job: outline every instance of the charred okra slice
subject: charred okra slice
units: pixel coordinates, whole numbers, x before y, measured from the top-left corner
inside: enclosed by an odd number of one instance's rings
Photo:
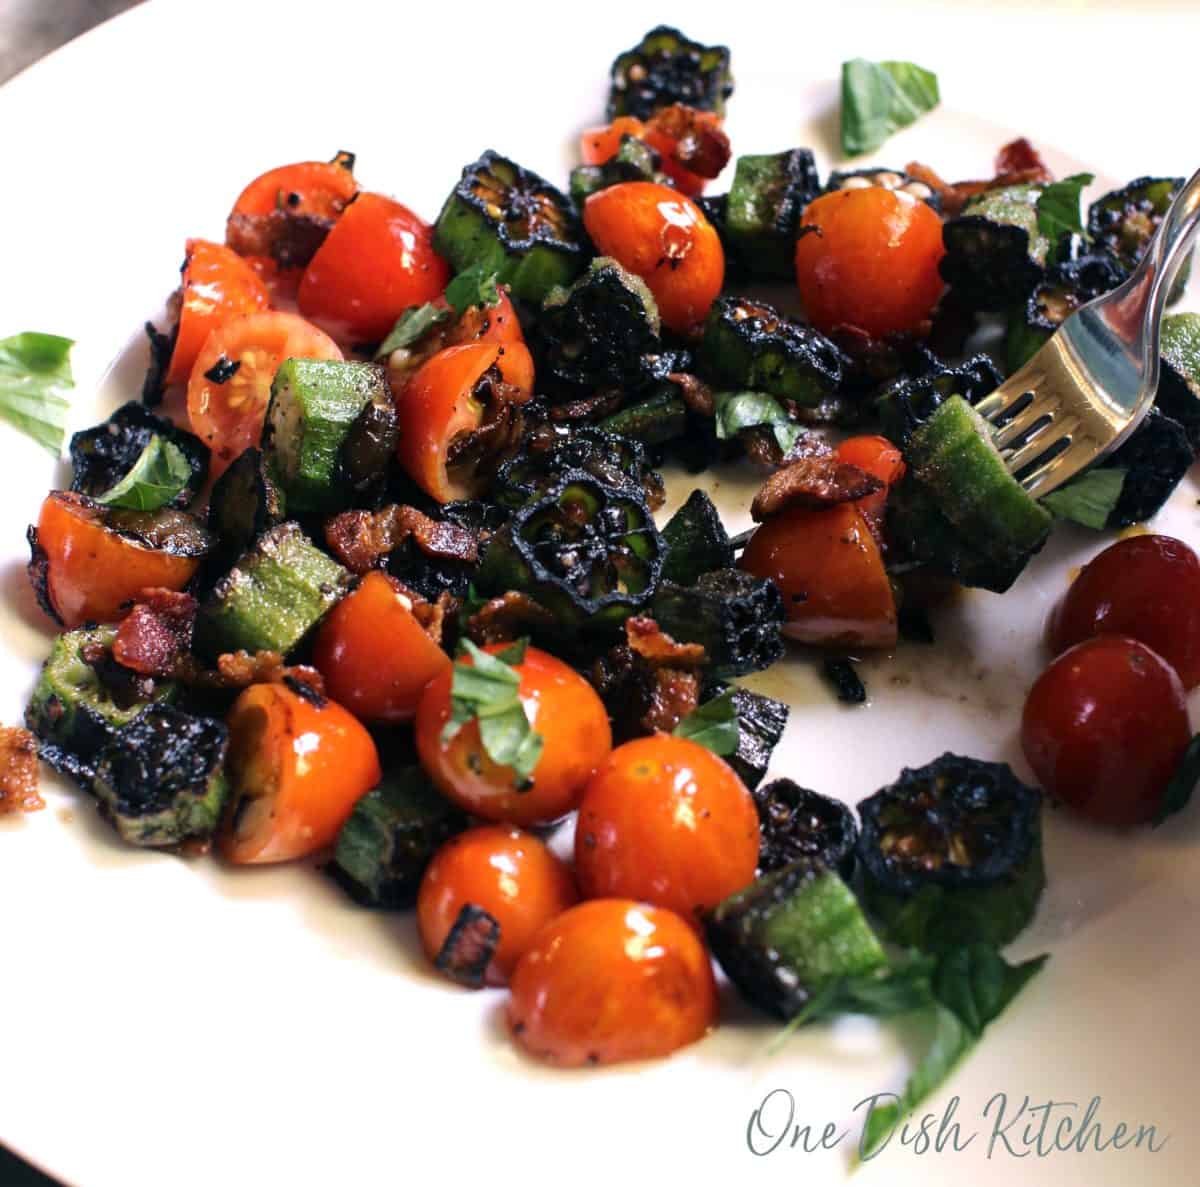
[[[752,790],[759,817],[762,837],[759,864],[762,873],[768,873],[801,859],[819,862],[848,880],[853,873],[858,830],[853,813],[847,805],[783,778]]]
[[[1140,177],[1122,188],[1104,195],[1091,204],[1088,213],[1088,234],[1097,246],[1108,252],[1127,273],[1133,271],[1174,199],[1183,185],[1184,178]],[[1190,274],[1192,257],[1191,252],[1177,274],[1167,301],[1172,304],[1181,296]]]
[[[690,40],[676,28],[659,26],[648,31],[637,46],[619,55],[613,62],[607,113],[610,120],[622,115],[647,119],[661,108],[679,104],[723,115],[725,102],[733,91],[729,49],[724,46],[705,46]]]
[[[177,845],[187,840],[208,840],[216,830],[230,791],[223,767],[228,745],[228,730],[222,722],[185,713],[167,705],[156,705],[146,709],[101,752],[97,760],[93,790],[123,840],[139,846],[156,847]]]
[[[285,506],[282,492],[268,471],[261,450],[252,447],[240,454],[215,483],[209,500],[208,527],[217,540],[218,560],[224,560],[226,569],[265,532],[284,520]]]
[[[899,170],[867,167],[853,170],[834,171],[830,176],[824,192],[879,187],[906,194],[928,204],[937,212],[941,213],[941,201],[939,196],[928,184]]]
[[[628,134],[621,137],[617,152],[607,161],[599,165],[581,165],[571,170],[569,182],[570,197],[579,207],[592,194],[608,187],[628,181],[648,181],[663,184],[671,184],[662,171],[660,154],[640,138]]]
[[[836,346],[816,330],[790,321],[770,306],[738,297],[723,297],[714,302],[705,324],[698,360],[704,374],[720,386],[761,391],[808,406],[815,406],[837,389],[842,377],[841,353]]]
[[[820,193],[820,183],[812,152],[805,147],[773,154],[745,155],[737,158],[734,178],[724,205],[722,235],[731,257],[742,271],[753,278],[790,279],[794,276],[796,231],[803,208]]]
[[[1104,469],[1124,470],[1125,474],[1119,498],[1105,525],[1110,530],[1147,521],[1162,508],[1195,461],[1195,450],[1182,426],[1153,407],[1138,427],[1105,462]]]
[[[555,286],[567,286],[584,266],[588,251],[582,228],[566,197],[544,179],[489,149],[480,159],[465,167],[461,179],[445,202],[435,226],[434,245],[458,273],[479,264],[500,282],[509,285],[516,296],[539,305]]]
[[[980,941],[1000,947],[1013,939],[1031,920],[1045,883],[1041,834],[1041,792],[1020,782],[1008,766],[947,753],[924,767],[903,770],[898,780],[859,804],[861,827],[857,850],[867,908],[886,925],[886,936],[898,943],[924,948],[943,948]]]
[[[786,727],[790,711],[787,704],[773,698],[742,688],[735,688],[732,694],[732,701],[738,720],[739,731],[737,749],[725,758],[749,789],[753,790],[760,784],[769,766],[772,754],[782,737]]]
[[[665,553],[661,579],[685,586],[693,584],[704,573],[720,569],[731,569],[734,564],[734,551],[729,536],[711,499],[704,491],[696,489],[662,529]]]
[[[598,427],[609,433],[630,438],[648,445],[659,445],[683,436],[687,428],[687,407],[674,383],[664,382],[654,386],[650,394],[610,415],[599,422]]]
[[[211,657],[240,650],[255,652],[266,649],[285,655],[292,651],[346,591],[352,578],[349,572],[314,545],[295,522],[279,524],[262,535],[254,545],[218,583],[200,607],[195,630],[196,649]]]
[[[853,895],[836,872],[819,863],[804,858],[763,877],[721,903],[705,920],[706,937],[721,967],[745,997],[761,1009],[785,1021],[799,1014],[818,992],[839,978],[864,976],[887,967],[887,956]]]
[[[902,377],[890,383],[875,400],[875,410],[884,433],[894,443],[904,449],[917,427],[929,418],[946,399],[958,393],[973,405],[1000,386],[1002,378],[991,358],[981,352],[955,368],[943,367],[929,374],[916,377]]]

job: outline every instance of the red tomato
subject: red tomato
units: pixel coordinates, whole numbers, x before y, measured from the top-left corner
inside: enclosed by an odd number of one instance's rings
[[[282,210],[295,215],[332,219],[339,217],[359,189],[352,173],[353,156],[339,153],[331,162],[308,161],[277,167],[258,176],[244,188],[234,204],[232,214],[263,215]]]
[[[432,227],[402,205],[380,194],[362,192],[344,211],[305,270],[298,294],[299,311],[329,329],[338,338],[358,344],[382,341],[405,308],[432,300],[442,293],[451,276],[448,266],[433,249]]]
[[[381,572],[370,572],[362,580],[358,587],[335,606],[321,625],[314,646],[314,664],[324,678],[329,695],[363,720],[393,723],[412,719],[422,692],[430,680],[450,664],[450,658],[418,622],[412,611],[413,604],[399,581]]]
[[[669,910],[623,899],[600,899],[574,906],[544,927],[519,962],[512,978],[508,1016],[513,1039],[533,1057],[565,1068],[662,1057],[703,1037],[717,1021],[717,995],[708,952],[688,923]]]
[[[937,214],[925,203],[905,193],[873,186],[861,189],[839,190],[822,196],[811,202],[802,215],[796,249],[797,282],[806,313],[814,326],[825,333],[839,326],[852,326],[876,338],[890,333],[915,331],[930,314],[944,287],[938,265],[944,253],[941,222]]]
[[[702,322],[720,291],[724,276],[724,256],[718,235],[697,206],[685,196],[668,187],[648,182],[630,182],[611,186],[591,195],[585,202],[583,216],[586,229],[600,254],[610,256],[644,280],[655,297],[663,324],[682,334]]]
[[[659,734],[625,743],[612,752],[587,785],[579,810],[575,839],[576,872],[584,898],[631,897],[664,906],[692,919],[753,881],[760,850],[760,826],[753,798],[732,768],[712,752],[690,740]]]
[[[221,322],[232,315],[252,313],[270,307],[270,298],[266,285],[252,266],[228,247],[198,239],[187,240],[180,295],[180,308],[175,344],[165,379],[167,383],[185,382],[190,375],[196,359],[210,333]]]
[[[417,901],[417,923],[424,950],[431,961],[436,959],[464,905],[480,907],[500,923],[499,941],[485,977],[490,985],[507,985],[514,967],[543,926],[579,901],[570,869],[533,834],[509,826],[493,825],[469,829],[446,842],[437,852],[422,878]]]
[[[618,152],[623,137],[628,135],[643,141],[660,154],[663,169],[681,193],[694,197],[702,194],[708,180],[718,175],[729,159],[729,142],[722,129],[722,119],[716,115],[677,104],[657,112],[647,123],[630,116],[619,117],[607,126],[592,128],[583,133],[580,145],[582,161],[589,165],[604,164]]]
[[[854,465],[876,477],[890,487],[902,478],[906,469],[901,451],[886,438],[881,436],[861,435],[848,438],[839,444],[836,450],[837,457],[843,462]],[[888,491],[882,490],[855,501],[866,519],[875,527],[877,536],[882,527]]]
[[[212,476],[219,476],[245,449],[259,445],[275,372],[286,358],[305,358],[341,361],[344,357],[334,340],[297,314],[268,312],[227,319],[212,331],[198,355],[188,385],[188,416],[192,430],[212,450]],[[218,380],[220,363],[238,364],[228,379]]]
[[[606,709],[591,685],[565,663],[531,646],[516,669],[520,677],[519,695],[533,729],[542,735],[545,744],[529,785],[520,785],[511,767],[495,764],[482,747],[477,720],[471,720],[448,742],[441,735],[451,715],[452,668],[443,671],[427,686],[418,707],[415,725],[416,746],[422,765],[440,791],[465,810],[485,820],[505,821],[524,826],[554,820],[576,807],[586,783],[611,750],[611,730]],[[484,648],[492,654],[505,649],[501,644]],[[462,657],[456,663],[471,664],[470,657]]]
[[[1053,661],[1034,684],[1024,707],[1020,737],[1025,755],[1044,788],[1084,816],[1106,825],[1126,827],[1146,822],[1154,816],[1191,737],[1185,695],[1178,675],[1160,656],[1140,642],[1119,635],[1101,635],[1074,646]]]
[[[1200,557],[1182,541],[1162,535],[1142,535],[1121,540],[1106,548],[1084,567],[1050,618],[1048,633],[1049,646],[1056,654],[1096,634],[1121,634],[1143,642],[1174,667],[1187,690],[1200,685]]]
[[[739,561],[740,567],[755,575],[773,580],[782,592],[787,619],[783,634],[805,643],[846,647],[893,647],[897,640],[897,615],[894,595],[878,546],[861,509],[850,502],[825,510],[788,509],[766,521],[754,531]]]
[[[240,694],[229,713],[230,740],[228,766],[233,795],[219,841],[222,854],[234,864],[276,863],[305,856],[331,845],[359,799],[380,781],[381,769],[374,743],[364,727],[350,713],[333,701],[303,696],[282,683],[254,684]]]

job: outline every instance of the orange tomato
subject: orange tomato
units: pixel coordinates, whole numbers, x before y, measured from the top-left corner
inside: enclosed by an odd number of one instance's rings
[[[333,161],[307,161],[273,168],[258,176],[243,189],[234,204],[231,214],[262,215],[282,210],[294,215],[333,219],[339,217],[359,189],[352,171],[352,157],[340,153]]]
[[[692,920],[754,879],[760,848],[760,826],[753,798],[735,772],[720,758],[698,743],[663,733],[625,743],[612,752],[587,785],[580,805],[575,837],[576,874],[585,898],[629,897],[667,907]]]
[[[565,1068],[662,1057],[703,1037],[717,1020],[717,996],[710,960],[704,945],[686,921],[668,910],[627,899],[598,899],[571,908],[543,927],[512,973],[508,1019],[515,1042],[534,1057]]]
[[[618,117],[606,126],[588,129],[582,135],[580,143],[581,158],[586,165],[598,165],[607,162],[619,151],[622,138],[627,135],[643,141],[660,155],[662,169],[681,193],[693,198],[702,194],[708,181],[717,175],[728,159],[728,139],[721,134],[722,120],[717,114],[692,109],[682,105],[674,105],[657,113],[646,123],[633,116]],[[695,135],[698,128],[702,135],[711,129],[724,149],[703,173],[695,172],[679,159],[681,139],[688,134]]]
[[[836,455],[840,461],[857,466],[886,484],[889,488],[903,477],[906,468],[901,451],[884,436],[861,435],[848,438],[837,446]],[[857,500],[856,504],[878,535],[882,528],[888,491],[885,489]]]
[[[322,697],[306,696],[281,683],[254,684],[241,693],[229,712],[230,743],[228,765],[233,797],[219,840],[221,853],[234,864],[275,863],[306,856],[332,844],[358,799],[380,781],[381,769],[375,745],[363,725],[341,706]]]
[[[486,975],[487,984],[504,985],[540,928],[577,902],[578,896],[570,871],[536,836],[511,826],[490,825],[470,829],[447,841],[437,852],[422,878],[417,901],[417,923],[424,950],[431,961],[435,961],[464,905],[480,907],[499,922],[499,941]]]

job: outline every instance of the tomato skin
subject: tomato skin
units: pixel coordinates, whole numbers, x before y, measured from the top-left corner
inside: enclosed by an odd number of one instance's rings
[[[610,256],[643,279],[655,297],[663,323],[680,334],[702,322],[720,291],[724,276],[724,257],[718,234],[692,200],[670,188],[650,182],[629,182],[611,186],[589,196],[584,205],[583,222],[599,253]]]
[[[788,509],[761,524],[751,536],[738,565],[754,575],[773,580],[782,592],[787,618],[782,632],[789,637],[810,644],[856,647],[890,648],[897,642],[897,617],[895,600],[878,545],[860,507],[850,502],[825,510]]]
[[[441,293],[451,278],[448,266],[433,249],[432,227],[403,205],[377,193],[361,192],[342,214],[306,268],[300,284],[298,302],[301,313],[327,328],[337,338],[357,343],[378,342],[386,336],[404,308],[430,301]]]
[[[351,169],[336,161],[307,161],[276,167],[258,176],[243,189],[234,204],[231,214],[261,215],[284,209],[292,214],[335,219],[342,213],[359,188]]]
[[[580,156],[584,165],[600,165],[611,159],[619,151],[621,139],[627,135],[644,140],[646,126],[640,118],[629,116],[620,116],[607,125],[589,128],[582,133],[580,141]]]
[[[825,333],[840,325],[855,327],[875,337],[916,330],[931,312],[944,287],[938,267],[944,251],[940,218],[927,204],[904,193],[874,186],[862,189],[840,190],[814,199],[801,217],[795,257],[798,287],[807,315],[814,326]]]
[[[452,663],[448,655],[431,638],[412,613],[412,602],[396,579],[379,571],[368,573],[355,590],[341,600],[321,624],[315,642],[313,664],[323,675],[329,695],[363,721],[394,723],[411,720],[427,682]]]
[[[168,384],[187,381],[197,357],[212,330],[229,316],[252,313],[270,307],[270,296],[266,285],[252,265],[227,247],[203,240],[187,240],[180,295],[181,303],[175,345],[165,379]]]
[[[566,664],[543,651],[528,646],[523,662],[515,667],[520,676],[519,695],[534,730],[543,735],[545,745],[528,790],[518,791],[512,768],[495,764],[482,748],[477,721],[467,722],[449,742],[442,742],[441,731],[450,718],[450,694],[453,671],[445,668],[426,688],[418,706],[415,726],[416,748],[422,765],[440,791],[469,813],[489,821],[502,821],[524,826],[552,821],[576,807],[586,783],[611,751],[611,728],[605,707],[591,685]],[[503,645],[490,645],[483,650],[493,654],[504,649]]]
[[[663,170],[681,193],[693,198],[701,195],[710,179],[695,173],[676,159],[680,141],[662,126],[662,121],[651,120],[647,123],[633,116],[620,116],[608,125],[590,128],[581,135],[580,154],[584,165],[599,165],[608,161],[619,151],[622,138],[627,135],[642,140],[660,154]],[[720,117],[711,112],[695,111],[691,113],[691,120],[719,129],[722,125]]]
[[[381,768],[373,740],[358,720],[333,700],[314,702],[281,683],[251,685],[240,694],[229,712],[230,743],[228,766],[234,794],[218,841],[223,857],[235,864],[277,863],[305,856],[331,845],[359,799],[381,780]]]
[[[117,622],[142,590],[155,587],[179,591],[185,587],[199,568],[201,557],[178,555],[148,546],[106,527],[104,508],[77,492],[52,491],[43,502],[37,525],[37,545],[46,554],[46,594],[63,625],[69,630],[89,622]]]
[[[579,901],[570,869],[535,835],[510,826],[492,825],[472,828],[450,839],[438,850],[423,876],[417,899],[418,928],[424,949],[431,962],[437,957],[463,906],[471,903],[492,915],[500,924],[499,944],[484,977],[489,985],[506,985],[519,958],[526,952],[540,928]]]
[[[561,1067],[575,1067],[663,1057],[703,1037],[718,1019],[716,989],[708,952],[689,923],[671,911],[626,899],[597,899],[573,907],[545,926],[517,965],[512,978],[508,1017],[513,1038],[529,1055]]]
[[[1118,634],[1135,638],[1148,646],[1174,667],[1187,690],[1200,685],[1200,557],[1182,541],[1162,535],[1142,535],[1118,541],[1095,556],[1082,570],[1051,615],[1048,625],[1048,645],[1057,654],[1093,635]]]
[[[1192,737],[1183,687],[1173,668],[1143,643],[1118,635],[1101,635],[1074,646],[1054,660],[1035,683],[1027,699],[1022,717],[1021,738],[1024,754],[1044,788],[1081,815],[1099,823],[1115,827],[1130,827],[1151,820],[1160,806],[1166,787]]]
[[[876,435],[858,435],[846,439],[838,445],[835,452],[840,461],[857,466],[881,480],[889,488],[903,477],[906,468],[901,451],[885,437]],[[856,504],[867,520],[876,530],[877,539],[881,535],[888,493],[886,489],[857,500]]]
[[[696,742],[663,734],[632,740],[615,749],[589,782],[580,806],[575,839],[576,873],[584,898],[629,897],[666,907],[692,920],[753,880],[760,850],[760,825],[752,797],[735,772],[723,760]]]

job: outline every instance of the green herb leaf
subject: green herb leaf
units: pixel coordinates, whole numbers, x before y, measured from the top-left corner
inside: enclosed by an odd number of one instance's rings
[[[1122,493],[1127,471],[1119,467],[1101,467],[1089,471],[1072,480],[1044,497],[1041,502],[1058,517],[1073,521],[1092,530],[1103,530]]]
[[[715,427],[718,440],[733,439],[741,430],[759,426],[770,426],[781,450],[785,456],[803,433],[803,429],[791,421],[783,407],[771,396],[762,392],[745,391],[741,392],[721,392],[715,394]]]
[[[704,746],[719,756],[726,756],[736,752],[739,740],[740,725],[733,697],[733,690],[729,690],[700,705],[677,725],[673,732],[674,736],[687,739]]]
[[[875,63],[860,58],[843,63],[841,97],[841,147],[846,156],[862,155],[879,147],[895,132],[911,124],[921,115],[937,106],[940,98],[936,75],[912,63],[892,61]]]
[[[1039,195],[1036,206],[1039,231],[1055,244],[1063,233],[1082,233],[1081,200],[1082,190],[1095,179],[1092,173],[1080,173],[1048,184]]]
[[[427,335],[436,326],[453,319],[454,314],[451,310],[439,307],[431,303],[409,307],[400,315],[392,329],[376,351],[375,359],[384,358],[397,350],[411,346]]]
[[[1200,734],[1196,734],[1190,742],[1179,765],[1168,784],[1160,807],[1152,822],[1155,828],[1171,815],[1182,810],[1189,802],[1197,784],[1200,780]]]
[[[154,433],[128,473],[110,489],[94,497],[98,502],[114,507],[143,511],[153,511],[171,503],[187,485],[191,478],[191,468],[183,452],[173,443]]]
[[[61,453],[69,405],[66,394],[74,385],[68,356],[74,341],[63,337],[33,332],[25,332],[0,341],[0,417],[57,456]]]
[[[456,275],[445,290],[445,300],[456,312],[461,313],[472,306],[491,307],[498,303],[500,296],[497,284],[497,275],[495,271],[488,269],[484,263],[480,262]]]

